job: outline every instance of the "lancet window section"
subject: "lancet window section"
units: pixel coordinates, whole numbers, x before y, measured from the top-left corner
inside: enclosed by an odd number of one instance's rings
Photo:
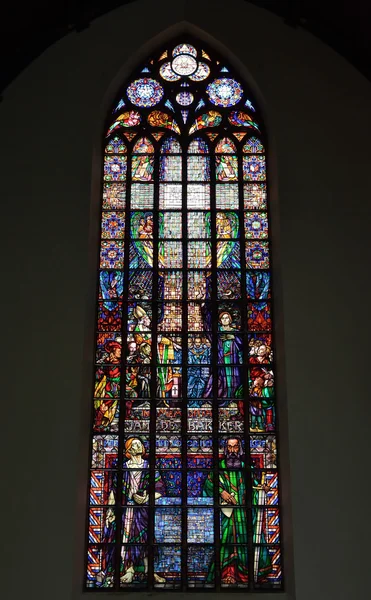
[[[101,235],[90,479],[86,588],[112,591],[152,589],[280,590],[282,585],[277,459],[276,414],[271,307],[270,251],[264,137],[261,121],[248,93],[229,67],[210,53],[183,42],[148,60],[126,85],[107,125],[104,153]]]

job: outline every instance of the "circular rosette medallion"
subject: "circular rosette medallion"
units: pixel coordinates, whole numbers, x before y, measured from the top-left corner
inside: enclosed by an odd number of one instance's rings
[[[175,57],[172,62],[172,68],[175,73],[181,76],[188,76],[194,73],[197,69],[198,64],[194,57],[184,54],[182,54]]]
[[[164,92],[163,88],[156,80],[148,78],[144,78],[133,81],[127,89],[127,95],[132,104],[142,107],[152,107],[159,103],[163,96]]]
[[[242,96],[243,92],[242,86],[238,82],[233,79],[227,78],[218,78],[208,85],[206,91],[212,103],[218,106],[228,107],[233,106],[239,102]]]

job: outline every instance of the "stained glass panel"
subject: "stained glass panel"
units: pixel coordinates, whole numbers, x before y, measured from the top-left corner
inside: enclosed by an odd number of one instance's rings
[[[160,161],[160,181],[170,181],[168,182],[177,181],[181,181],[182,175],[182,161],[181,156],[161,156]]]
[[[145,138],[140,138],[134,145],[133,149],[133,153],[142,153],[140,154],[152,153],[154,152],[154,148],[152,143],[151,142],[148,138],[144,137]]]
[[[207,144],[202,138],[195,138],[189,145],[188,150],[188,154],[207,154],[209,151]]]
[[[172,137],[165,139],[161,146],[160,152],[164,154],[181,153],[181,147],[179,143],[175,138]]]
[[[220,140],[216,146],[215,151],[217,153],[230,153],[232,154],[237,152],[236,147],[234,143],[228,138],[225,137]]]
[[[187,165],[188,181],[210,181],[210,158],[207,156],[201,156],[188,156],[187,161]]]
[[[104,159],[104,181],[115,181],[119,180],[121,181],[126,180],[127,160],[126,156],[112,156],[106,155]]]
[[[132,180],[145,182],[152,181],[153,176],[154,158],[150,156],[138,156],[134,155],[132,158]]]
[[[171,212],[168,211],[159,213],[159,238],[182,238],[182,214],[178,212]]]
[[[187,184],[187,209],[210,209],[210,184]]]
[[[169,44],[146,61],[120,91],[121,102],[114,108],[104,150],[99,280],[95,328],[89,509],[86,587],[109,591],[211,589],[253,591],[282,589],[280,500],[278,492],[276,423],[277,419],[271,291],[268,207],[264,146],[259,135],[259,117],[232,67],[184,39],[177,46]]]
[[[245,181],[265,181],[266,177],[265,159],[264,156],[255,155],[251,156],[243,156],[243,175]]]
[[[247,210],[267,210],[267,200],[266,183],[244,183],[244,208]]]
[[[237,156],[222,155],[215,157],[216,165],[216,177],[218,181],[237,181],[238,177],[238,171]]]

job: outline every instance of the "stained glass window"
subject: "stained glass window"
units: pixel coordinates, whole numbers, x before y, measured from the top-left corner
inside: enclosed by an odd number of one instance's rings
[[[148,59],[122,88],[111,110],[103,145],[102,204],[93,395],[86,588],[108,591],[213,589],[253,591],[282,589],[279,480],[277,466],[276,396],[274,334],[272,329],[269,210],[265,155],[266,140],[260,115],[251,102],[251,93],[230,66],[214,53],[181,39]]]

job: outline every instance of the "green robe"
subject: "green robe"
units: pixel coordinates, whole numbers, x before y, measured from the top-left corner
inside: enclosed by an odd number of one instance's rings
[[[219,482],[219,497],[224,490],[233,495],[237,502],[237,506],[231,505],[222,505],[228,508],[233,508],[230,517],[221,512],[221,544],[220,563],[222,579],[230,575],[235,578],[237,582],[247,582],[248,569],[247,546],[247,519],[245,494],[246,490],[243,471],[227,470],[226,460],[220,460]],[[254,543],[266,544],[264,532],[256,532],[258,512],[257,506],[259,490],[253,489],[253,502],[252,521]],[[258,572],[257,577],[259,581],[266,576],[271,569],[271,561],[266,547],[260,547],[259,551]],[[214,493],[213,486],[213,471],[207,478],[204,485],[203,496],[213,497]],[[210,567],[207,579],[208,583],[214,580],[215,563],[213,562]],[[259,485],[259,481],[253,477],[253,487]],[[245,463],[241,462],[241,470]],[[242,544],[241,546],[235,544]]]
[[[229,575],[233,576],[238,582],[247,582],[248,567],[247,558],[247,532],[246,509],[239,506],[233,508],[230,517],[221,512],[221,551],[220,558],[222,579]],[[219,482],[219,496],[224,490],[234,495],[238,505],[245,505],[245,486],[243,472],[227,470],[226,462],[224,458],[220,463]],[[213,497],[214,492],[213,487],[213,473],[211,472],[205,482],[203,493],[204,496]],[[215,563],[211,564],[207,580],[209,582],[213,581],[214,577]],[[244,544],[244,546],[236,546],[235,543]],[[226,508],[230,508],[234,505],[225,505]],[[244,467],[243,462],[240,467]]]

